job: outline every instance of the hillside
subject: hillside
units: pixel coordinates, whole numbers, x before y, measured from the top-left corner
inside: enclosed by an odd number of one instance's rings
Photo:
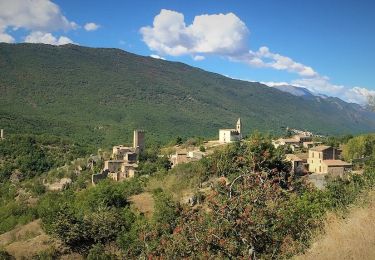
[[[317,238],[315,242],[309,250],[305,254],[294,258],[297,260],[308,260],[319,259],[323,260],[344,259],[375,259],[375,233],[373,232],[375,228],[375,192],[370,192],[367,198],[368,202],[363,206],[353,206],[350,210],[348,216],[344,217],[337,216],[336,214],[331,214],[327,221],[325,229],[325,234]]]
[[[242,117],[246,132],[256,129],[273,133],[280,133],[283,126],[306,129],[324,134],[334,134],[368,132],[375,130],[375,116],[358,107],[348,103],[322,99],[307,100],[260,84],[231,79],[180,63],[160,60],[133,54],[117,49],[90,48],[73,45],[55,46],[39,44],[10,44],[0,43],[0,126],[8,132],[15,133],[25,132],[54,134],[69,137],[77,141],[97,145],[110,145],[131,140],[131,131],[135,128],[142,128],[148,131],[148,140],[168,141],[177,136],[196,136],[215,137],[219,127],[232,127],[237,117]]]

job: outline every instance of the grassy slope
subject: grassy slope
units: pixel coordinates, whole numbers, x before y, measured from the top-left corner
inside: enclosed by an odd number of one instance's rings
[[[0,126],[12,132],[23,132],[50,133],[72,137],[76,140],[92,144],[107,145],[131,141],[131,130],[139,127],[148,130],[148,139],[166,141],[178,135],[187,136],[215,136],[219,127],[232,127],[237,117],[242,116],[246,132],[256,129],[272,132],[280,132],[280,126],[304,128],[323,133],[355,133],[375,130],[375,121],[370,121],[365,113],[321,99],[308,101],[260,84],[234,80],[180,63],[164,61],[136,55],[116,49],[98,49],[68,45],[59,47],[39,44],[0,44]]]
[[[328,218],[325,230],[325,234],[317,238],[315,242],[307,253],[295,258],[296,260],[303,259],[309,260],[316,259],[328,260],[355,259],[360,259],[364,260],[369,259],[375,259],[375,190],[367,196],[367,202],[365,206],[353,206],[347,216],[343,218],[335,214],[331,214]]]

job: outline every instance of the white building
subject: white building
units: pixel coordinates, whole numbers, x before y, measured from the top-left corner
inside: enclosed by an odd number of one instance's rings
[[[219,142],[222,143],[230,143],[236,141],[238,141],[242,139],[242,132],[241,134],[242,126],[241,119],[239,118],[236,124],[236,128],[234,129],[219,129]]]

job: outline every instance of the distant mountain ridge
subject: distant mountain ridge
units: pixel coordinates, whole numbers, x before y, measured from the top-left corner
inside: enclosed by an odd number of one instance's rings
[[[288,93],[289,93],[295,96],[308,97],[314,97],[315,95],[306,88],[293,86],[294,85],[273,85],[269,87],[272,87],[278,89],[281,91]]]
[[[292,94],[292,95],[305,98],[310,100],[313,99],[317,100],[319,103],[320,99],[322,99],[326,100],[326,101],[336,105],[341,109],[348,106],[352,107],[353,110],[358,111],[369,112],[366,108],[356,103],[349,103],[339,98],[330,96],[323,94],[315,94],[306,88],[297,86],[289,85],[273,85],[269,87],[272,87],[278,89],[281,91]]]
[[[132,130],[136,128],[146,129],[148,140],[168,141],[179,136],[187,137],[193,136],[216,137],[220,128],[232,128],[239,116],[243,121],[245,135],[254,129],[272,133],[283,133],[282,127],[288,126],[292,128],[305,129],[322,134],[337,134],[371,132],[375,131],[375,115],[358,106],[333,98],[306,98],[307,94],[297,96],[257,83],[232,79],[178,62],[173,62],[141,56],[117,49],[94,48],[72,45],[55,46],[40,44],[10,44],[0,43],[0,128],[5,128],[7,132],[16,133],[20,132],[47,133],[68,137],[81,142],[85,142],[95,145],[109,145],[130,142]]]

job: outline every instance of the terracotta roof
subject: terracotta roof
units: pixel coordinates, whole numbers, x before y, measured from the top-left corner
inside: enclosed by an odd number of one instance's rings
[[[303,160],[294,154],[286,154],[286,158],[287,160],[298,161],[303,161]]]
[[[351,166],[351,164],[341,160],[323,160],[323,163],[327,165],[328,166]]]
[[[330,146],[321,145],[319,146],[315,146],[317,147],[309,148],[311,149],[309,150],[316,151],[320,152],[328,149],[332,147]]]
[[[303,144],[320,144],[323,142],[309,141],[307,142],[303,142]]]
[[[307,160],[308,158],[308,153],[296,153],[295,155],[301,159],[303,160]]]
[[[275,141],[277,142],[284,142],[289,143],[291,142],[296,143],[300,142],[296,139],[292,138],[280,138]]]

